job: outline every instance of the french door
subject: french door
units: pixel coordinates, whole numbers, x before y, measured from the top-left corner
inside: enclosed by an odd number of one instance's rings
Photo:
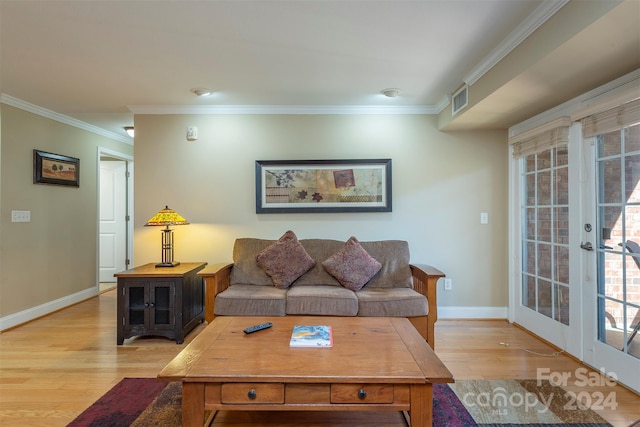
[[[640,288],[640,125],[635,125],[586,138],[583,144],[585,152],[592,153],[594,161],[589,163],[590,168],[584,175],[592,178],[585,180],[585,201],[591,205],[585,207],[586,215],[595,219],[594,252],[588,256],[587,274],[596,278],[595,285],[586,288],[585,303],[590,305],[584,326],[585,342],[585,362],[601,369],[633,389],[640,390]]]
[[[513,195],[520,203],[519,213],[513,215],[517,225],[514,231],[519,237],[518,260],[513,269],[516,275],[515,282],[520,284],[517,288],[513,302],[513,320],[562,349],[573,354],[581,354],[582,346],[580,339],[581,327],[581,288],[576,280],[580,275],[579,259],[580,255],[579,206],[579,169],[575,166],[579,158],[579,153],[571,143],[555,145],[541,151],[527,155],[517,161],[513,180],[519,183]]]
[[[512,179],[519,184],[512,189],[512,200],[519,200],[519,211],[512,214],[515,225],[512,229],[519,247],[513,251],[517,256],[512,269],[516,286],[512,303],[512,317],[514,321],[589,365],[615,378],[632,389],[640,389],[640,124],[583,139],[581,123],[574,123],[569,130],[567,144],[551,146],[525,156],[513,162]]]

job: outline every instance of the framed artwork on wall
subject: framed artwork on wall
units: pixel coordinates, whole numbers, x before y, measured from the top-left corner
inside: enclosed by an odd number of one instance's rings
[[[318,213],[341,212],[392,212],[392,190],[391,159],[356,159],[355,160],[258,160],[255,164],[256,186],[256,213]]]
[[[79,159],[67,156],[50,153],[34,149],[33,152],[33,182],[41,184],[50,184],[68,186],[79,187]]]

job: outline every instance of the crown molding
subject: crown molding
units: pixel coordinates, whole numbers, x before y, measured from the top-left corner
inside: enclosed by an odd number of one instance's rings
[[[270,114],[283,115],[328,115],[332,114],[339,115],[373,114],[384,115],[402,114],[407,115],[435,115],[439,113],[440,104],[433,106],[420,105],[416,106],[325,106],[277,105],[209,105],[205,106],[177,105],[156,106],[152,105],[131,105],[126,107],[135,114],[148,114],[152,115],[173,114],[217,114],[221,115],[230,114],[261,114],[266,115]]]
[[[131,145],[133,145],[132,139],[126,137],[115,133],[73,118],[24,101],[6,94],[0,94],[0,103],[6,104],[43,117],[97,134],[121,142]]]
[[[543,24],[569,2],[569,0],[546,0],[531,14],[504,40],[467,75],[463,80],[467,85],[471,86],[498,63]]]
[[[437,114],[438,114],[448,107],[451,103],[452,95],[448,94],[447,94],[443,96],[443,98],[434,106],[437,111],[436,115]]]

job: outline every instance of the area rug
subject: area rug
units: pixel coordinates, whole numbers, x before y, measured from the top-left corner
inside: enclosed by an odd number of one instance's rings
[[[433,427],[537,427],[563,425],[575,427],[611,427],[608,423],[592,410],[572,406],[571,397],[562,388],[554,386],[545,381],[538,384],[537,380],[457,380],[455,384],[435,384],[433,396]],[[148,427],[152,426],[177,427],[181,425],[181,383],[159,383],[155,379],[125,378],[72,422],[69,426],[78,427]],[[236,412],[224,411],[216,417],[216,422],[221,422],[221,416],[230,422],[258,425],[281,424],[283,418],[269,412]],[[287,414],[293,425],[324,425],[343,424],[344,412],[320,412],[310,413],[295,412]],[[390,426],[403,426],[403,419],[398,413],[380,412],[362,412],[357,421],[363,425]]]

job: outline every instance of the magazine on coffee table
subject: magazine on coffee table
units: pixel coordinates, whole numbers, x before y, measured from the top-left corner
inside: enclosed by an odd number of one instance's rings
[[[333,343],[332,330],[331,326],[321,325],[308,326],[306,325],[295,325],[291,336],[290,345],[292,347],[332,347]]]

